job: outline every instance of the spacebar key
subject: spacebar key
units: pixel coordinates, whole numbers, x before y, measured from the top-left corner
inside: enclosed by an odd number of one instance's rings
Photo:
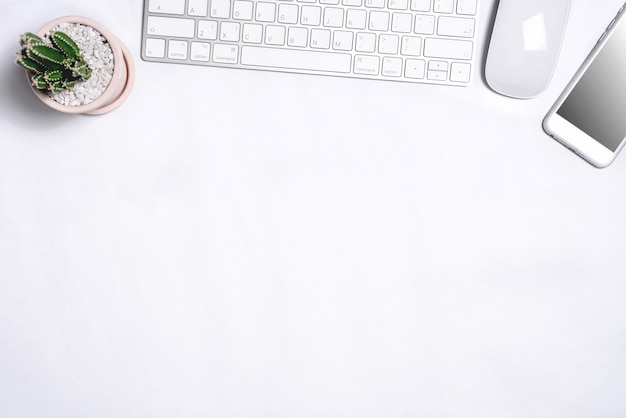
[[[261,47],[249,46],[243,46],[241,53],[241,64],[255,66],[288,69],[327,72],[349,73],[351,70],[351,55],[342,53],[332,53],[317,51]]]

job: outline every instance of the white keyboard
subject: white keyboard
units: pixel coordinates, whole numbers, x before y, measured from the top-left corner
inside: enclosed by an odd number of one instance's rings
[[[476,52],[476,22],[478,15],[478,0],[157,0],[144,0],[142,43],[142,59],[151,61],[330,75],[359,78],[451,85],[468,85],[472,78]]]

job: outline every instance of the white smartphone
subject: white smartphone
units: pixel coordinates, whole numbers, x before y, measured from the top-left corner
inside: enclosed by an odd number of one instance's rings
[[[626,136],[626,32],[625,3],[596,45],[549,112],[543,122],[543,128],[547,133],[593,165],[600,168],[610,165],[624,145]]]

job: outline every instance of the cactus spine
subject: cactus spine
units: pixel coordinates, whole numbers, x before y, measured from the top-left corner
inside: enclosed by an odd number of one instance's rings
[[[40,36],[28,32],[20,36],[21,51],[16,54],[16,63],[30,72],[32,85],[38,89],[47,90],[54,93],[64,89],[72,88],[78,82],[87,80],[91,75],[91,70],[87,65],[76,43],[65,33],[58,31],[51,33],[49,37],[50,43],[45,42]]]

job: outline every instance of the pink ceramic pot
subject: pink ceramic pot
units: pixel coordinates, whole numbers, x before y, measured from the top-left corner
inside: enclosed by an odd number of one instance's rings
[[[46,92],[31,86],[37,97],[50,107],[61,112],[97,115],[109,112],[115,109],[125,101],[132,89],[135,77],[135,65],[131,54],[126,46],[99,23],[91,19],[79,16],[65,16],[47,23],[37,32],[37,36],[42,36],[62,23],[76,23],[91,27],[101,34],[109,44],[113,53],[115,65],[111,82],[102,95],[90,103],[79,106],[67,106],[57,102],[48,96]],[[30,84],[30,74],[27,70],[28,79]]]

